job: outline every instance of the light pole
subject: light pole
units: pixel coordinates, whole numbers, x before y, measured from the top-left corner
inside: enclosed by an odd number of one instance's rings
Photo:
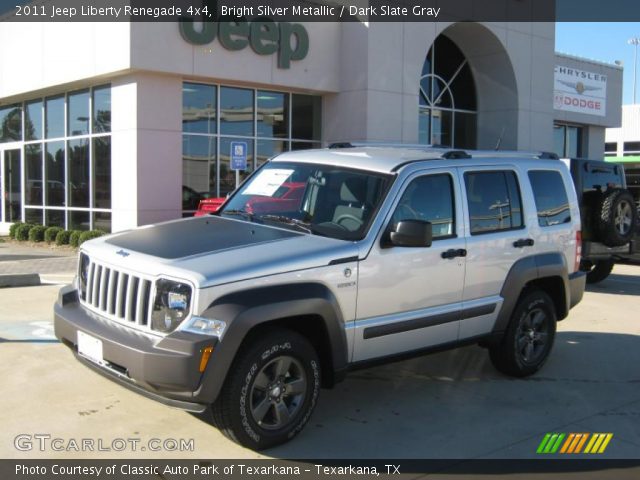
[[[633,104],[636,104],[636,91],[637,69],[637,58],[638,46],[640,43],[640,37],[633,37],[628,40],[628,44],[635,47],[634,60],[634,64],[633,87]]]

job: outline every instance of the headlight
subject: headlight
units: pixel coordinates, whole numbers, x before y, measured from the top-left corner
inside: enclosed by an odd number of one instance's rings
[[[79,258],[78,283],[78,287],[81,299],[86,301],[86,295],[89,267],[90,263],[89,258],[85,253],[81,253]]]
[[[156,292],[153,309],[152,318],[152,329],[158,331],[167,333],[173,331],[186,317],[190,311],[190,307],[192,292],[191,286],[187,284],[165,279],[161,279],[156,282]]]
[[[194,316],[180,328],[181,330],[199,334],[212,335],[221,338],[226,327],[226,323],[224,321]]]

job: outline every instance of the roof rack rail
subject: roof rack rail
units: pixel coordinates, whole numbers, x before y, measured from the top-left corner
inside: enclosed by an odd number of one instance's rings
[[[421,149],[446,149],[451,147],[448,147],[439,145],[419,144],[412,144],[393,142],[364,141],[358,142],[344,141],[346,142],[336,142],[329,144],[328,149],[346,148],[367,147],[381,147],[398,148]]]

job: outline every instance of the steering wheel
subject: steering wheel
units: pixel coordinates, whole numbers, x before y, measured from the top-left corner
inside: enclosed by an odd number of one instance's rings
[[[363,223],[361,219],[351,214],[345,213],[337,217],[333,222],[334,223],[350,231],[354,231],[361,227]],[[347,226],[350,221],[356,224],[354,229],[349,229]],[[347,225],[342,224],[346,221],[347,221]]]

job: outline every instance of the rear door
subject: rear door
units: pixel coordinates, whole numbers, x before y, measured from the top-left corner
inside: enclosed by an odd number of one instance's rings
[[[465,313],[460,324],[460,340],[484,335],[492,330],[502,303],[501,291],[510,268],[518,260],[533,253],[534,240],[525,224],[525,217],[522,206],[521,174],[515,166],[460,167],[467,235],[467,265],[462,308]]]

